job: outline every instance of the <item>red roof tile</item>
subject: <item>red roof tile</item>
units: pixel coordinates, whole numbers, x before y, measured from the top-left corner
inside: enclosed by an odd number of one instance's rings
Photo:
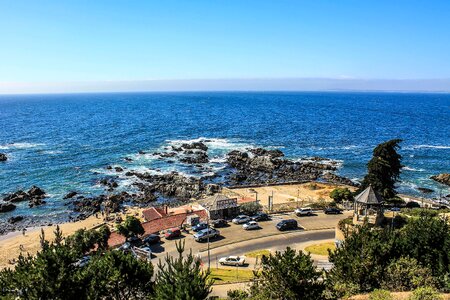
[[[148,221],[149,221],[161,218],[165,216],[166,214],[163,208],[150,207],[150,208],[145,210],[142,212],[145,220]]]

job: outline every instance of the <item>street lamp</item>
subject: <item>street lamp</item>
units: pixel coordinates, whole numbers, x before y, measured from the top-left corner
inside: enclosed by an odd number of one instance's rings
[[[258,192],[254,189],[249,189],[250,194],[251,193],[255,193],[255,202],[258,203]]]

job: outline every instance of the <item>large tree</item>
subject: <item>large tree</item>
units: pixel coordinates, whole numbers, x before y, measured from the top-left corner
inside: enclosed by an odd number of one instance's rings
[[[178,255],[177,259],[168,255],[165,259],[165,263],[159,262],[158,266],[159,270],[156,277],[155,294],[155,299],[164,300],[196,300],[207,299],[207,298],[211,291],[212,281],[208,279],[209,271],[204,271],[202,270],[200,261],[193,256],[192,251],[186,256],[183,256],[184,248],[184,241],[176,244]]]
[[[142,235],[145,231],[140,221],[140,220],[133,216],[127,216],[126,220],[121,224],[117,226],[117,228],[118,232],[126,237]]]
[[[317,271],[309,255],[305,254],[301,251],[297,252],[289,247],[283,252],[277,252],[268,256],[263,256],[261,262],[261,269],[255,271],[255,280],[250,289],[251,299],[320,299],[324,288],[323,284],[320,279],[321,273]]]
[[[394,198],[396,194],[395,188],[395,184],[399,178],[402,166],[401,162],[402,156],[396,152],[400,147],[399,143],[403,140],[395,139],[379,144],[373,151],[373,158],[368,162],[367,167],[368,173],[364,178],[360,190],[361,191],[370,185],[381,195],[386,199]]]

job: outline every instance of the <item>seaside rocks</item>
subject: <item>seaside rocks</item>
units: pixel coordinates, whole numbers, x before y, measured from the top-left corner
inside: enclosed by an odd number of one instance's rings
[[[434,191],[434,190],[427,188],[421,187],[419,187],[416,189],[423,193],[428,193],[426,194],[430,193],[433,193]]]
[[[209,161],[208,155],[204,152],[193,152],[193,153],[180,159],[180,162],[190,164],[197,164],[208,163]]]
[[[17,207],[14,204],[10,203],[0,203],[0,213],[8,212],[12,211]]]
[[[36,186],[32,186],[27,192],[20,190],[16,192],[10,194],[5,197],[4,197],[3,201],[13,203],[27,201],[29,202],[29,208],[41,205],[47,203],[42,199],[46,198],[46,194],[44,190]]]
[[[76,191],[72,191],[68,193],[62,198],[65,199],[70,199],[77,195],[78,193]]]
[[[6,154],[0,153],[0,162],[3,162],[7,160],[7,158]]]
[[[193,142],[191,143],[183,143],[181,146],[181,148],[186,149],[195,149],[205,151],[209,150],[208,149],[208,147],[202,142]]]
[[[25,218],[22,216],[15,216],[8,218],[8,223],[13,224],[17,223],[23,220]]]
[[[431,176],[431,180],[432,179],[440,183],[450,186],[450,173],[442,173],[442,174]]]
[[[100,184],[105,186],[108,187],[108,191],[111,191],[118,187],[118,183],[115,180],[115,178],[104,178],[100,180],[99,183]]]

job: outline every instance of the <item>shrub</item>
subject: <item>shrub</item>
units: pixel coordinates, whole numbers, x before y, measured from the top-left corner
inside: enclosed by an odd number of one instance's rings
[[[407,203],[406,203],[405,207],[408,208],[420,208],[420,204],[416,202],[412,201],[411,201]]]
[[[434,288],[430,287],[421,287],[417,289],[416,289],[409,298],[409,300],[441,300],[442,298],[439,294]]]
[[[391,295],[389,291],[380,289],[375,289],[369,296],[369,300],[392,300],[394,299],[392,295]]]
[[[344,201],[353,201],[354,199],[352,192],[347,188],[335,188],[330,194],[329,196],[337,203],[340,203]]]
[[[227,299],[232,300],[244,300],[249,298],[249,294],[245,291],[241,290],[229,290],[227,293]]]
[[[253,202],[249,202],[247,203],[241,204],[239,208],[241,213],[244,214],[248,215],[250,216],[255,214],[262,209],[262,207],[259,203]]]
[[[392,291],[407,291],[412,290],[421,286],[430,286],[434,285],[434,281],[431,275],[431,270],[427,268],[420,265],[416,259],[407,257],[401,257],[400,259],[394,260],[390,263],[386,269],[384,281],[382,285],[383,287]]]

